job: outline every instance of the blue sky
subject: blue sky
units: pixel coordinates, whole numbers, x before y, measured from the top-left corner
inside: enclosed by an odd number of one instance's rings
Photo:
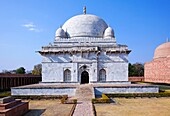
[[[31,70],[35,64],[41,63],[41,56],[37,53],[35,51],[41,50],[41,46],[50,44],[48,42],[53,42],[55,34],[56,29],[61,25],[67,20],[73,16],[83,13],[83,6],[87,6],[87,14],[95,14],[103,19],[114,29],[117,43],[122,44],[127,44],[132,51],[129,56],[129,62],[133,63],[138,62],[144,63],[152,60],[154,53],[155,48],[159,45],[165,42],[167,37],[170,37],[170,0],[0,0],[0,71],[4,69],[10,70],[18,68],[22,66],[26,68],[27,70]]]

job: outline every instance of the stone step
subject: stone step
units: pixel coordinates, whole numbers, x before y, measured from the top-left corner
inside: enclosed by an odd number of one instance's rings
[[[12,101],[8,102],[9,103],[0,104],[0,110],[4,110],[12,107],[16,105],[21,103],[21,100],[16,100]]]
[[[28,111],[28,106],[29,108],[28,103],[29,102],[20,102],[20,103],[8,109],[0,110],[0,116],[20,116],[24,114]]]
[[[8,103],[9,102],[14,101],[14,98],[10,96],[5,97],[1,98],[0,99],[0,104]]]

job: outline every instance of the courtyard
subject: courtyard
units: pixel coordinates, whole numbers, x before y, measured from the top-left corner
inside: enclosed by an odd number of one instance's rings
[[[97,116],[169,116],[170,114],[170,98],[133,98],[129,99],[125,98],[117,98],[113,99],[116,100],[117,104],[95,104],[95,107]]]
[[[29,111],[23,116],[41,116],[39,115],[44,116],[68,116],[73,106],[73,104],[62,104],[61,105],[60,100],[29,100],[29,107]],[[24,101],[28,101],[28,100],[26,100]]]
[[[156,116],[154,115],[163,116],[169,116],[170,112],[170,99],[169,97],[167,98],[129,98],[131,99],[123,98],[114,98],[114,101],[115,99],[117,103],[115,104],[95,104],[95,107],[97,116],[134,116],[138,115],[139,116]],[[68,116],[73,106],[73,104],[62,104],[61,105],[60,100],[30,100],[29,103],[29,107],[30,109],[28,113],[23,116],[41,116],[39,115],[46,116]]]

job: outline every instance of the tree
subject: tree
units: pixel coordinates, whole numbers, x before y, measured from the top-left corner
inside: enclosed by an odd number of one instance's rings
[[[140,63],[137,63],[133,64],[129,63],[129,67],[128,68],[129,72],[129,76],[144,76],[144,65]]]
[[[144,76],[144,65],[140,63],[135,63],[134,65],[133,63],[135,70],[135,71],[137,75],[135,76]]]
[[[40,64],[38,64],[34,66],[34,70],[32,72],[33,75],[41,75],[42,69],[42,65]]]
[[[16,74],[25,74],[25,68],[23,67],[21,67],[16,70]]]
[[[8,70],[2,70],[2,74],[10,74],[12,73]]]

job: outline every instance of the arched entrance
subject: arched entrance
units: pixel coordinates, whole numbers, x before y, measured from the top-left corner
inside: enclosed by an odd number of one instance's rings
[[[87,71],[83,71],[81,74],[81,84],[89,83],[89,75]]]

